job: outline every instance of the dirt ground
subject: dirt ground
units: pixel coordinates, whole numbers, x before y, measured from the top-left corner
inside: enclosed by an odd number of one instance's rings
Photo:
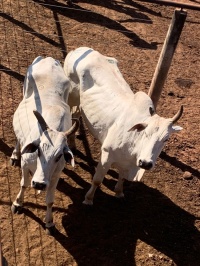
[[[56,191],[54,209],[54,220],[57,230],[54,237],[47,236],[44,229],[45,202],[43,193],[39,195],[31,188],[27,189],[23,214],[12,215],[10,207],[19,190],[21,172],[19,168],[11,167],[8,161],[16,141],[12,126],[13,114],[22,98],[22,86],[27,67],[37,55],[54,57],[63,63],[66,55],[70,50],[82,46],[91,47],[106,55],[118,58],[120,71],[135,93],[140,90],[148,92],[149,88],[175,7],[169,7],[137,1],[127,0],[105,1],[95,0],[76,1],[71,7],[65,1],[25,0],[0,0],[0,131],[0,222],[2,251],[5,265],[14,266],[71,266],[144,266],[162,265],[200,266],[200,158],[200,128],[199,124],[200,114],[200,12],[187,9],[187,17],[157,109],[158,114],[167,117],[172,117],[182,104],[184,108],[184,113],[178,124],[184,128],[180,133],[172,136],[159,157],[154,171],[146,172],[141,182],[125,182],[125,200],[115,199],[113,191],[117,177],[116,169],[110,170],[96,194],[93,208],[86,208],[81,204],[89,187],[100,155],[100,145],[89,133],[83,122],[80,129],[82,134],[77,140],[78,149],[75,168],[66,165]],[[200,1],[183,1],[197,5]]]

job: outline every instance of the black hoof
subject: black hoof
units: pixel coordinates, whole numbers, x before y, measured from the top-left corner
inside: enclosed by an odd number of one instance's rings
[[[56,228],[57,227],[53,226],[48,228],[46,226],[46,234],[50,236],[54,236],[56,232]]]
[[[12,204],[11,209],[12,213],[14,214],[18,213],[16,214],[19,214],[23,213],[23,207],[14,205],[15,204]]]

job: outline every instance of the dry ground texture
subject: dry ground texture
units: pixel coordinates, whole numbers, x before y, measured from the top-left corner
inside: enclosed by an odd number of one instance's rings
[[[161,154],[153,171],[146,172],[140,183],[125,183],[125,201],[115,199],[113,191],[117,176],[115,169],[110,170],[96,194],[93,208],[88,210],[81,204],[91,183],[91,179],[100,155],[99,143],[89,134],[83,122],[81,128],[81,137],[77,139],[78,147],[76,158],[76,165],[74,169],[66,165],[56,191],[54,209],[54,218],[57,230],[55,237],[47,236],[44,229],[45,202],[43,193],[39,195],[29,187],[25,196],[25,206],[22,214],[12,215],[10,207],[18,192],[21,173],[19,168],[14,168],[9,165],[9,158],[15,144],[15,138],[12,126],[13,114],[22,98],[22,86],[27,67],[37,55],[54,57],[63,63],[66,55],[70,50],[82,46],[89,46],[104,54],[118,59],[120,69],[133,91],[148,91],[170,22],[175,8],[131,0],[93,0],[77,1],[71,7],[65,1],[25,0],[0,0],[0,142],[0,222],[2,251],[5,263],[11,266],[67,266],[71,265],[90,266],[146,266],[159,265],[200,266],[200,174],[199,170],[200,154],[200,73],[200,12],[187,9],[187,17],[157,109],[158,113],[165,117],[173,117],[182,103],[185,113],[179,121],[184,130],[172,136]],[[186,2],[200,4],[200,0]]]

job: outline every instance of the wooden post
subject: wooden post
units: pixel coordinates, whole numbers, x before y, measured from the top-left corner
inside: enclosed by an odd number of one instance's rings
[[[162,49],[156,69],[152,80],[148,94],[151,98],[154,104],[155,108],[156,108],[159,99],[167,76],[176,47],[183,28],[185,20],[187,16],[187,12],[181,10],[176,9],[174,12],[171,23],[169,27],[165,41]]]

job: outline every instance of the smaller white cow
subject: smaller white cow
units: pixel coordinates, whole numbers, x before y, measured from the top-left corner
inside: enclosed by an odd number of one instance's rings
[[[107,57],[92,49],[87,47],[81,47],[69,53],[65,59],[64,68],[66,74],[70,80],[71,86],[69,98],[71,98],[70,104],[78,105],[80,101],[81,113],[90,131],[101,143],[101,158],[99,162],[90,188],[85,197],[84,204],[93,205],[93,199],[96,188],[101,184],[106,173],[112,165],[119,169],[119,178],[115,187],[116,197],[123,197],[123,183],[124,179],[131,180],[141,180],[145,170],[149,170],[153,168],[158,157],[165,143],[173,132],[179,131],[183,128],[174,125],[182,115],[183,110],[182,106],[179,111],[173,118],[166,119],[157,115],[152,101],[148,95],[143,92],[133,93],[129,86],[124,79],[118,68],[116,59]]]
[[[32,177],[31,186],[37,190],[46,190],[46,199],[47,209],[45,221],[48,234],[52,234],[54,230],[52,207],[54,200],[54,194],[61,172],[64,168],[65,160],[74,165],[73,155],[68,146],[67,141],[67,137],[72,134],[77,130],[78,122],[75,122],[72,127],[70,108],[66,102],[68,97],[69,89],[69,81],[66,76],[60,63],[56,60],[50,57],[45,58],[37,57],[29,67],[27,71],[24,83],[24,96],[17,109],[14,114],[13,123],[14,130],[17,138],[17,144],[11,157],[11,161],[12,165],[17,165],[21,157],[21,167],[22,173],[21,188],[12,206],[13,213],[20,211],[23,205],[24,197],[24,193],[29,184],[29,173]]]

